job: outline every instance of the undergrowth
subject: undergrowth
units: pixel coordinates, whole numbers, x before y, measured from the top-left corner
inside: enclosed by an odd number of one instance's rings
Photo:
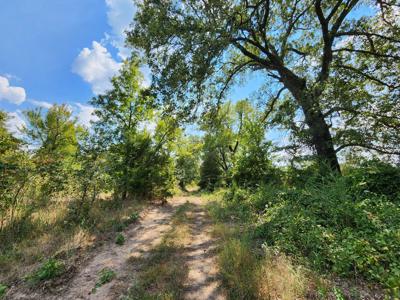
[[[0,299],[4,299],[3,298],[5,295],[7,291],[7,286],[3,284],[0,283]]]
[[[349,291],[342,289],[334,283],[335,278],[346,278],[355,284],[362,283],[364,291],[359,291],[359,295],[383,289],[388,297],[400,298],[400,209],[398,195],[393,188],[385,188],[384,183],[391,184],[390,180],[376,174],[377,169],[370,166],[366,175],[359,170],[347,170],[346,176],[316,177],[301,178],[302,182],[262,186],[252,190],[233,187],[226,191],[222,200],[213,202],[210,206],[210,213],[216,221],[215,234],[222,239],[219,263],[225,284],[235,299],[276,299],[263,296],[262,291],[271,291],[271,286],[278,289],[280,281],[285,283],[281,290],[292,291],[298,298],[314,296],[324,300],[327,296],[339,299],[342,294],[353,299]],[[263,282],[258,279],[260,271],[263,275]],[[380,185],[373,184],[375,180],[380,180]],[[365,296],[358,296],[354,299],[361,299]],[[386,173],[393,174],[392,168]],[[282,294],[278,298],[283,299],[286,297]],[[280,279],[268,278],[269,275]]]
[[[116,272],[111,269],[107,268],[103,268],[99,273],[98,276],[99,276],[94,288],[93,288],[92,292],[95,293],[97,289],[98,288],[105,284],[111,282],[116,276]]]

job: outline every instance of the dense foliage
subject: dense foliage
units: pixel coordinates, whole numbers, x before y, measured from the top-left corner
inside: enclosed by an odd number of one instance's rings
[[[377,162],[374,164],[370,162],[368,166],[354,167],[348,171],[351,175],[339,178],[335,177],[322,178],[310,176],[302,185],[266,185],[251,191],[240,189],[232,190],[227,196],[228,206],[236,206],[236,215],[244,220],[252,220],[252,237],[261,241],[264,245],[298,258],[313,268],[325,272],[330,271],[340,276],[351,277],[355,276],[374,282],[378,282],[390,290],[398,291],[400,280],[400,221],[398,217],[400,209],[398,196],[386,195],[391,188],[373,191],[368,187],[373,187],[390,178],[393,171],[399,169],[388,165],[384,169],[382,163]],[[370,177],[365,180],[355,181],[354,174],[368,174],[374,169],[375,180]],[[288,175],[294,175],[292,170]]]

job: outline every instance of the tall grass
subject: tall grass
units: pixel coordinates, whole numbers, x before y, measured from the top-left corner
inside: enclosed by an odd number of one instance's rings
[[[126,224],[132,215],[141,209],[142,203],[118,202],[105,195],[93,204],[87,215],[78,221],[70,216],[74,213],[70,208],[74,206],[74,201],[66,198],[55,199],[48,204],[36,210],[25,218],[17,218],[19,225],[5,226],[0,234],[0,282],[7,283],[22,278],[27,274],[35,272],[40,266],[40,262],[48,258],[57,257],[69,262],[75,254],[89,250],[98,240],[107,238],[112,236],[115,229],[115,224]]]

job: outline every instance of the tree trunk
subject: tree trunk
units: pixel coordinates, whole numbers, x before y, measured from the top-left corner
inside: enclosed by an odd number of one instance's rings
[[[332,171],[340,173],[340,167],[334,147],[332,137],[328,126],[326,122],[320,109],[313,109],[307,110],[302,106],[305,117],[305,121],[309,128],[311,137],[311,141],[314,146],[317,153],[318,159],[321,165],[326,164]]]
[[[305,121],[309,128],[311,140],[312,144],[315,148],[320,165],[326,164],[332,171],[341,173],[340,168],[329,127],[326,122],[320,107],[318,100],[318,93],[313,93],[307,89],[305,80],[296,76],[285,69],[281,69],[280,72],[283,84],[291,93],[302,109],[305,116]]]

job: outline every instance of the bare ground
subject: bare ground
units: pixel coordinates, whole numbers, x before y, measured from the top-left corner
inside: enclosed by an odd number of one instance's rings
[[[183,255],[188,267],[188,276],[185,283],[184,299],[209,299],[222,300],[226,298],[218,279],[218,271],[216,264],[215,244],[210,234],[211,226],[201,198],[192,196],[187,197],[175,197],[165,206],[153,206],[142,213],[140,222],[129,227],[124,233],[126,240],[123,246],[116,245],[113,241],[107,242],[88,258],[83,265],[77,267],[76,275],[69,281],[65,283],[65,287],[52,294],[35,291],[28,293],[20,291],[16,288],[11,289],[7,296],[8,299],[41,299],[45,300],[62,299],[70,300],[87,299],[117,299],[135,282],[135,269],[127,266],[136,258],[143,257],[162,240],[163,236],[171,228],[170,221],[177,208],[185,203],[189,202],[193,208],[190,213],[191,217],[189,222],[190,232],[189,243],[185,245]],[[116,272],[116,278],[110,282],[103,285],[94,290],[99,277],[99,273],[103,268],[108,268]]]

